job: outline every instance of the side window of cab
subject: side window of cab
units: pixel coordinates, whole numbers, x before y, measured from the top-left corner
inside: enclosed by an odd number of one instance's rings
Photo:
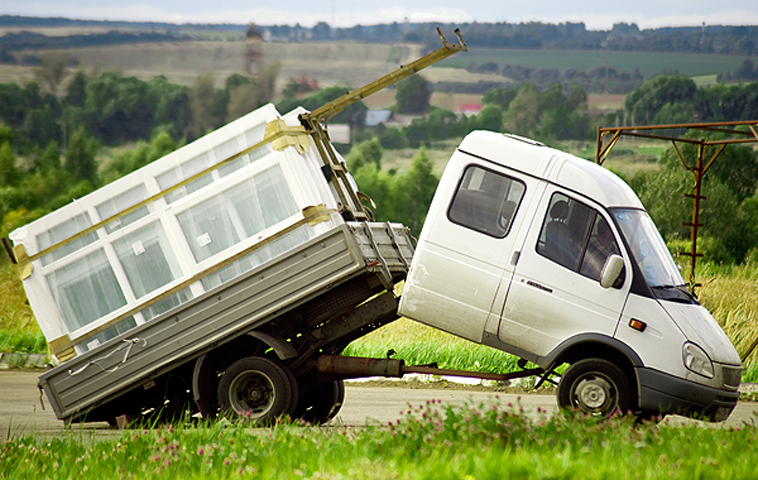
[[[537,246],[537,253],[577,273],[596,281],[600,280],[602,270],[610,254],[620,255],[618,244],[611,228],[606,219],[596,210],[566,195],[556,192],[552,196],[542,227]],[[623,277],[619,283],[623,284]]]
[[[519,180],[475,165],[469,165],[465,170],[448,210],[448,218],[454,223],[497,238],[504,238],[509,233],[512,222],[525,191],[525,184]]]

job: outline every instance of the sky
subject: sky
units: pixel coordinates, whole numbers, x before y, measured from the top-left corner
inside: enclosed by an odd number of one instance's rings
[[[0,14],[45,17],[63,17],[75,19],[123,21],[147,21],[177,23],[228,23],[243,24],[254,22],[260,25],[294,25],[311,26],[321,21],[340,27],[409,21],[414,22],[464,23],[477,22],[500,22],[517,23],[534,21],[547,23],[584,22],[589,30],[607,30],[617,23],[636,23],[641,29],[669,26],[730,25],[758,25],[758,0],[628,0],[620,2],[591,0],[541,0],[532,2],[521,0],[439,0],[405,1],[387,0],[373,1],[351,0],[289,0],[277,2],[254,0],[27,0],[0,0]]]

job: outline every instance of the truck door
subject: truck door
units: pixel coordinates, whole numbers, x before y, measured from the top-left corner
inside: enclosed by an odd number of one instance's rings
[[[609,254],[617,254],[625,258],[625,272],[631,272],[629,256],[625,253],[611,218],[606,211],[589,200],[551,185],[540,200],[532,227],[527,233],[505,301],[498,333],[499,341],[540,356],[545,356],[563,341],[583,333],[599,333],[612,337],[615,333],[631,282],[621,279],[615,286],[605,289],[599,285],[600,273]]]
[[[485,323],[493,311],[496,328],[502,304],[494,304],[506,268],[510,279],[511,259],[520,228],[530,219],[526,206],[535,197],[538,183],[527,177],[521,177],[493,164],[471,164],[471,157],[458,153],[452,159],[446,170],[458,172],[453,179],[443,176],[415,253],[413,265],[404,290],[400,314],[474,341],[481,341]],[[456,161],[461,168],[455,168]]]

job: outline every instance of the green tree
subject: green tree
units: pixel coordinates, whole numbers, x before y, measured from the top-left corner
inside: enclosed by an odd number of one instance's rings
[[[40,55],[40,66],[34,70],[34,74],[38,81],[55,97],[57,97],[59,87],[68,73],[67,68],[71,61],[71,57],[68,53],[62,52],[56,52]]]
[[[95,161],[95,157],[99,146],[98,142],[86,132],[84,128],[78,128],[71,137],[65,156],[64,168],[76,180],[86,181],[93,187],[97,185],[97,166]]]
[[[16,160],[9,142],[4,142],[0,147],[0,186],[6,185],[14,187],[19,178],[19,172],[15,164]]]
[[[509,107],[511,102],[516,96],[518,92],[518,88],[501,88],[497,87],[488,91],[482,98],[482,102],[486,105],[492,104],[498,106],[503,110],[507,110]]]
[[[237,86],[230,90],[229,95],[228,118],[231,121],[241,117],[256,109],[262,105],[261,100],[262,96],[260,87],[255,83],[251,82]]]
[[[134,77],[124,77],[113,72],[105,72],[97,78],[90,79],[87,84],[84,111],[88,131],[106,144],[114,144],[147,137],[155,124],[156,101],[151,94],[151,89],[148,83]]]
[[[397,219],[391,217],[394,207],[394,203],[391,194],[394,177],[378,167],[375,163],[368,163],[355,170],[351,170],[354,178],[361,192],[369,196],[375,204],[376,208],[371,207],[376,221],[397,221]]]
[[[500,131],[502,126],[503,111],[497,104],[487,104],[478,114],[473,117],[474,121],[475,129],[494,131]],[[469,132],[461,132],[465,134]]]
[[[74,75],[67,87],[67,93],[64,99],[65,104],[70,106],[83,107],[86,99],[86,89],[88,81],[88,77],[82,69],[79,69]]]
[[[45,173],[51,170],[60,169],[61,167],[61,152],[58,146],[57,142],[51,141],[42,152],[35,156],[34,161],[34,168],[40,172]]]
[[[408,226],[415,235],[419,234],[425,220],[428,210],[439,180],[432,172],[433,165],[426,152],[426,147],[421,147],[414,157],[411,169],[403,175],[396,177],[391,189],[392,199],[392,218]]]
[[[430,97],[432,92],[432,84],[419,75],[415,74],[402,80],[396,84],[396,104],[398,113],[406,113],[419,114],[424,113],[428,110]]]
[[[657,115],[666,104],[694,103],[697,87],[693,80],[686,77],[666,75],[661,75],[646,81],[626,97],[625,107],[634,124],[641,125],[647,125],[652,123]]]
[[[0,122],[0,145],[7,143],[11,145],[13,144],[13,130],[9,126],[4,124]]]
[[[164,75],[153,77],[147,84],[147,101],[154,106],[151,135],[158,131],[170,133],[174,139],[179,139],[193,119],[190,104],[190,87],[170,83]]]
[[[516,96],[511,102],[507,112],[506,112],[504,125],[505,130],[520,135],[528,135],[536,129],[539,121],[539,104],[538,91],[536,85],[532,82],[526,82],[520,87]]]
[[[379,168],[381,168],[381,159],[383,155],[383,151],[379,138],[375,137],[371,139],[357,144],[351,149],[346,158],[347,163],[350,169],[356,171],[366,164],[374,164]]]
[[[214,108],[214,86],[216,77],[216,73],[205,73],[197,76],[191,88],[189,96],[192,115],[192,121],[187,127],[187,132],[191,139],[199,138],[218,126],[214,122],[213,112]]]

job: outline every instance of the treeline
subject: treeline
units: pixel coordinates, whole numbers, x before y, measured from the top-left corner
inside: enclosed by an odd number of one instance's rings
[[[534,82],[539,89],[544,89],[557,82],[568,84],[573,82],[580,84],[587,93],[598,93],[627,94],[642,84],[644,77],[638,68],[631,72],[620,72],[614,67],[598,67],[586,72],[575,69],[568,69],[563,71],[553,68],[538,68],[507,64],[501,68],[496,62],[486,62],[482,64],[472,62],[467,65],[467,70],[474,73],[485,73],[502,75],[509,84],[519,84],[529,81]]]
[[[640,30],[636,24],[618,23],[609,30],[588,30],[583,22],[554,24],[537,22],[515,23],[477,23],[443,25],[443,30],[447,32],[459,27],[464,32],[466,41],[472,47],[544,49],[632,51],[661,52],[708,53],[739,55],[758,55],[758,26],[733,26],[711,25],[687,27],[669,27]],[[439,43],[435,28],[440,24],[422,23],[399,23],[368,25],[335,28],[323,21],[310,28],[299,25],[257,25],[258,30],[267,38],[276,41],[298,42],[321,41],[345,41],[392,44],[403,42],[425,43],[430,49],[438,49]],[[0,19],[0,26],[28,27],[55,26],[102,26],[113,29],[126,27],[152,31],[160,30],[170,34],[205,31],[212,32],[226,31],[244,33],[249,26],[245,24],[178,24],[134,22],[96,22],[57,18],[49,19],[3,15]]]
[[[164,33],[149,31],[132,33],[128,32],[120,32],[115,30],[105,33],[77,34],[65,36],[48,36],[43,34],[24,31],[7,33],[0,38],[0,63],[7,64],[39,65],[41,59],[36,55],[24,52],[42,50],[71,49],[91,47],[103,47],[116,45],[159,42],[173,42],[189,40],[193,38],[187,35]]]

